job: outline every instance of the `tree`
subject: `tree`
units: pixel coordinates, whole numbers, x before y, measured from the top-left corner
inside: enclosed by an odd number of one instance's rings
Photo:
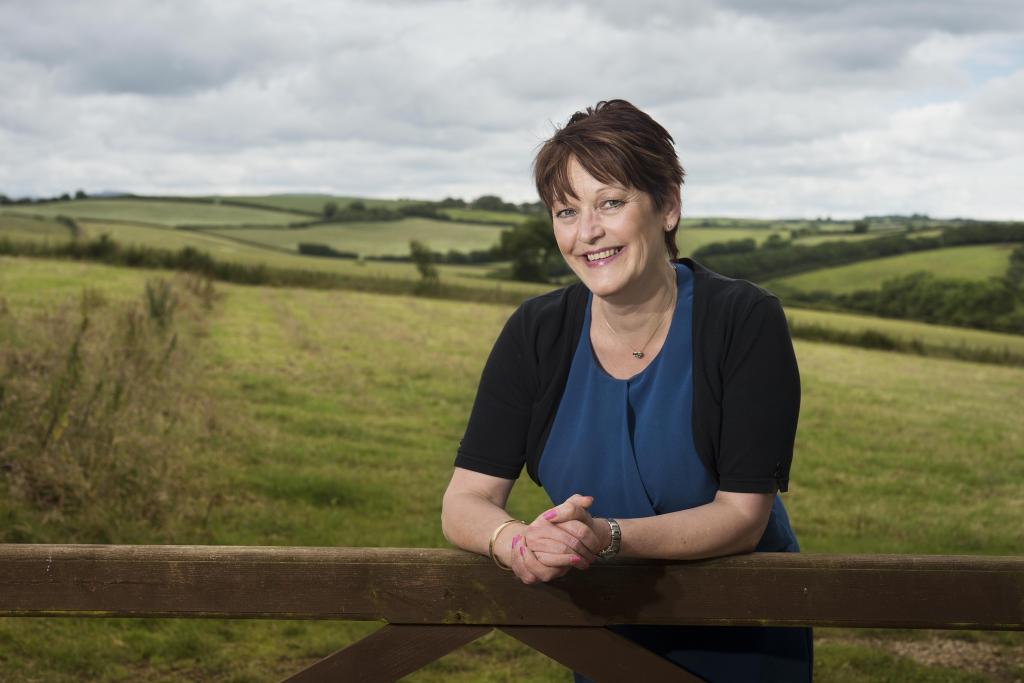
[[[332,219],[337,213],[338,209],[338,204],[334,201],[329,201],[324,204],[322,211],[324,218],[328,220]]]
[[[348,205],[348,209],[352,211],[365,211],[366,207],[365,203],[361,200],[354,200]]]
[[[433,262],[435,257],[427,245],[417,240],[412,240],[409,245],[410,247],[410,256],[421,276],[420,291],[426,291],[435,290],[439,285],[439,274],[436,267]]]
[[[869,232],[870,225],[867,220],[859,220],[853,223],[853,232],[857,234],[863,234]]]
[[[502,232],[499,249],[506,258],[511,258],[513,279],[526,281],[547,282],[554,276],[566,273],[567,269],[558,250],[551,225],[546,219],[532,218],[515,227]]]
[[[86,199],[88,196],[84,190],[80,189],[75,192],[74,197],[76,200],[79,199]]]

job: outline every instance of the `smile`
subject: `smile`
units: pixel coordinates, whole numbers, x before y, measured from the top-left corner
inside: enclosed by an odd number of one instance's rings
[[[588,253],[583,255],[586,260],[589,264],[597,265],[609,262],[622,251],[623,247],[612,247],[602,250]]]

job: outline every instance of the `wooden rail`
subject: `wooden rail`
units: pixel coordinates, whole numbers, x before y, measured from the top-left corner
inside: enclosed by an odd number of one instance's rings
[[[602,627],[611,624],[767,625],[1024,630],[1024,558],[956,556],[855,556],[763,553],[693,562],[613,562],[572,573],[550,584],[525,586],[484,558],[456,550],[416,549],[182,546],[0,545],[0,616],[126,616],[373,620],[388,622],[382,629],[288,679],[301,682],[394,680],[497,628],[596,680],[698,680]]]

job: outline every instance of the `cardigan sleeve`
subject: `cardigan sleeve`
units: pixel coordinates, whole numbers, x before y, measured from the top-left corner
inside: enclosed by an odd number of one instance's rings
[[[493,347],[484,367],[467,427],[457,452],[455,466],[494,476],[510,479],[517,479],[526,460],[526,443],[530,422],[534,390],[531,383],[534,379],[527,349],[523,309],[521,306],[508,320]]]
[[[787,490],[800,404],[800,385],[799,374],[786,319],[778,299],[773,296],[764,296],[755,302],[730,336],[721,366],[722,380],[722,413],[720,450],[717,460],[720,491],[770,493]]]

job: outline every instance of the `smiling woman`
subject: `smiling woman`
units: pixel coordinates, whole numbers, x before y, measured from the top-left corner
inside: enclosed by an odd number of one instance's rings
[[[674,260],[683,173],[667,130],[628,102],[615,99],[577,113],[541,148],[535,163],[536,188],[550,212],[557,247],[581,283],[526,301],[507,322],[488,359],[444,501],[441,524],[448,539],[464,549],[486,554],[525,583],[547,582],[618,555],[641,558],[692,559],[755,551],[796,552],[799,546],[778,493],[787,490],[799,405],[799,377],[785,318],[777,299],[755,285],[722,277],[688,259]],[[707,681],[807,681],[811,678],[812,638],[808,629],[657,626],[619,626],[612,629]],[[529,523],[509,518],[504,506],[524,464],[533,481],[543,486],[554,505]]]

